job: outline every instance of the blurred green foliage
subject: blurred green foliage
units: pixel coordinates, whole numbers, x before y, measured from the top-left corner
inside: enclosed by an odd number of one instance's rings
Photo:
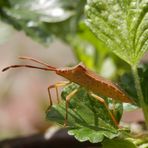
[[[7,2],[3,0],[0,4],[0,16],[2,20],[12,25],[18,30],[23,30],[27,35],[36,40],[46,45],[50,45],[49,44],[54,37],[57,37],[65,41],[67,39],[67,35],[70,34],[74,34],[76,33],[79,20],[83,17],[84,4],[86,3],[86,0],[74,0],[76,1],[70,0],[50,0],[52,1],[44,0],[45,1],[37,0],[32,1],[28,0],[8,0]]]

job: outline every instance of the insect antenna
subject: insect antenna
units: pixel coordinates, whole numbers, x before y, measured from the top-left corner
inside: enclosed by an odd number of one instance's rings
[[[49,67],[55,69],[55,67],[50,66],[46,63],[33,58],[29,57],[26,57],[22,56],[20,57],[19,58],[19,59],[24,60],[28,60],[38,63],[47,67]]]
[[[11,68],[17,68],[22,67],[33,68],[47,71],[55,71],[57,70],[49,67],[47,68],[35,66],[29,65],[11,65],[7,67],[3,69],[2,68],[2,72],[3,72]]]
[[[28,60],[30,60],[40,64],[44,66],[46,67],[43,67],[35,66],[24,64],[26,65],[21,64],[23,65],[11,65],[7,67],[2,70],[3,72],[11,68],[17,68],[22,67],[33,68],[47,71],[55,71],[58,69],[54,68],[56,67],[50,66],[47,64],[38,60],[28,57],[19,57],[19,59]]]

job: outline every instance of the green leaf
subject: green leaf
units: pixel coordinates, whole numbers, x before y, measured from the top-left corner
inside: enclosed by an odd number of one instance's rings
[[[104,129],[105,130],[101,130],[101,128],[98,132],[98,130],[94,130],[94,129],[84,127],[80,127],[80,128],[71,129],[68,131],[69,135],[74,135],[76,139],[82,142],[87,141],[87,140],[91,142],[92,143],[98,143],[103,141],[105,137],[106,137],[110,139],[112,139],[120,135],[120,133],[114,133]]]
[[[80,87],[76,84],[72,83],[64,88],[62,92],[62,96],[63,100],[58,104],[57,105],[53,105],[47,112],[47,119],[51,121],[56,122],[61,125],[64,125],[66,109],[65,106],[65,99],[67,95],[71,92],[76,89],[78,89],[78,92],[71,98],[68,111],[68,118],[67,125],[69,129],[69,134],[74,135],[78,140],[83,141],[89,140],[89,141],[94,143],[102,141],[105,137],[109,138],[111,139],[120,135],[120,133],[112,120],[105,107],[98,101],[91,97],[85,89]],[[115,111],[112,112],[116,112],[115,115],[116,120],[119,121],[121,117],[122,113],[122,104],[116,103],[115,102]],[[107,104],[110,106],[114,105],[111,101],[112,100],[105,99]]]
[[[87,23],[88,25],[96,36],[101,40],[116,54],[121,58],[127,62],[132,65],[136,65],[139,61],[142,56],[148,48],[148,37],[147,39],[148,33],[148,1],[146,0],[136,1],[138,0],[129,0],[125,1],[121,0],[116,1],[116,0],[109,1],[103,0],[88,0],[87,3],[85,11],[87,16]]]
[[[0,6],[0,15],[2,19],[6,22],[10,23],[12,25],[18,30],[22,30],[26,32],[26,34],[30,36],[34,39],[46,45],[48,45],[55,36],[65,40],[67,36],[67,34],[76,32],[77,24],[77,23],[83,14],[83,8],[86,1],[87,0],[62,0],[64,1],[58,0],[54,0],[50,1],[46,0],[42,1],[38,0],[20,0],[9,0],[10,6],[8,9],[8,7]]]
[[[115,139],[111,140],[105,140],[103,143],[103,148],[120,148],[118,147],[123,148],[137,148],[136,145],[131,142],[127,140],[119,139]]]

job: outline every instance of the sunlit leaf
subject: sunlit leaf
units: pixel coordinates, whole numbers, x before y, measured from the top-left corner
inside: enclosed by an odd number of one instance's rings
[[[126,61],[130,64],[132,65],[136,65],[139,61],[142,56],[148,48],[148,1],[146,0],[136,1],[138,0],[126,0],[128,1],[118,0],[119,1],[113,0],[109,1],[105,0],[88,0],[87,3],[86,7],[87,23],[88,25],[97,37],[105,43],[113,52]]]

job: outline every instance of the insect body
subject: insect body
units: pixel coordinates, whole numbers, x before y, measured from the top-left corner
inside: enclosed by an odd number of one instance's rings
[[[66,68],[56,68],[45,63],[39,61],[32,58],[24,57],[19,58],[21,59],[25,59],[30,60],[43,65],[45,67],[41,67],[29,65],[12,65],[5,68],[1,71],[5,71],[11,68],[23,67],[34,68],[49,71],[53,71],[57,74],[64,77],[70,81],[70,82],[74,82],[84,87],[90,92],[91,92],[90,95],[104,104],[108,111],[113,121],[116,125],[118,124],[112,114],[109,110],[104,100],[95,94],[99,94],[104,96],[109,97],[113,99],[118,100],[122,102],[133,103],[133,100],[128,96],[116,85],[110,81],[96,74],[88,69],[82,64],[81,63],[75,66],[76,67]],[[66,112],[65,123],[66,125],[68,114],[68,107],[70,99],[77,91],[78,90],[74,90],[72,93],[67,96],[66,101]],[[65,83],[58,83],[55,85],[50,85],[48,89],[49,93],[50,105],[52,105],[52,102],[50,93],[50,89],[55,87],[57,93],[58,92],[57,88],[59,86],[61,86],[67,84],[67,82]],[[58,93],[57,94],[57,98],[58,97]]]
[[[120,87],[116,85],[112,82],[98,75],[86,68],[82,64],[78,64],[77,66],[71,68],[65,69],[56,69],[56,73],[68,79],[69,80],[78,84],[81,86],[82,86],[96,94],[98,94],[115,99],[116,100],[120,100],[122,102],[132,103],[132,99],[123,92]]]

